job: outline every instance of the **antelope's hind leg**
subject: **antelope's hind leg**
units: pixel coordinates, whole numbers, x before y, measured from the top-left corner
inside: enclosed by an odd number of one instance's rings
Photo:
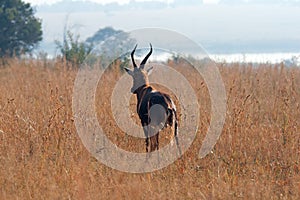
[[[148,127],[145,125],[144,124],[143,128],[145,136],[145,142],[146,148],[146,152],[149,152],[149,142]]]
[[[173,121],[174,127],[174,135],[176,143],[176,144],[178,151],[178,152],[181,157],[182,153],[181,148],[179,143],[178,134],[178,120],[176,111],[174,111],[174,117]]]
[[[159,151],[159,132],[155,133],[157,134],[151,136],[150,139],[150,152],[152,152],[156,151],[157,160],[158,161],[154,163],[156,164],[158,165],[160,162],[160,157],[158,149]]]
[[[158,133],[150,137],[150,152],[152,152],[156,150],[159,150],[159,135]]]

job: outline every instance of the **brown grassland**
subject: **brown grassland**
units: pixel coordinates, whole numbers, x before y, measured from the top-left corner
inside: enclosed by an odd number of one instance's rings
[[[11,60],[4,66],[0,67],[0,199],[300,199],[300,68],[266,64],[255,66],[248,64],[218,64],[227,92],[227,107],[226,120],[222,134],[212,152],[203,159],[198,159],[198,153],[210,121],[210,98],[205,82],[199,77],[199,81],[190,82],[196,93],[199,101],[200,111],[199,129],[195,140],[182,158],[162,170],[144,174],[131,174],[112,169],[97,161],[85,148],[76,132],[72,110],[72,100],[73,86],[77,71],[73,69],[68,69],[62,62],[50,63],[32,60],[28,61]],[[98,90],[96,105],[99,120],[109,138],[120,147],[132,151],[141,152],[145,150],[144,141],[126,136],[114,122],[108,103],[111,90],[120,73],[117,69],[119,64],[115,63],[117,67],[107,72],[102,81],[101,92]],[[182,63],[177,64],[170,61],[169,65],[175,68],[191,80],[198,80],[191,68]],[[166,129],[161,135],[163,145],[168,142]],[[135,97],[131,98],[132,113],[135,113]]]

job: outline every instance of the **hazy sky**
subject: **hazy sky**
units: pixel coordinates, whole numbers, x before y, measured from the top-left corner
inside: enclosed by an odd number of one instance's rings
[[[63,34],[64,26],[68,25],[68,28],[74,32],[79,34],[82,39],[92,36],[98,29],[108,26],[127,31],[148,27],[157,27],[169,29],[183,34],[201,44],[209,50],[217,52],[232,52],[271,51],[280,52],[295,51],[300,52],[300,0],[268,0],[264,1],[258,0],[200,0],[203,4],[192,5],[188,4],[197,0],[167,0],[166,3],[179,2],[177,6],[156,7],[149,9],[147,5],[139,7],[121,9],[83,10],[81,5],[76,4],[67,6],[63,8],[59,7],[54,8],[49,11],[44,11],[37,7],[37,16],[42,19],[43,27],[44,46],[54,45],[54,40],[61,40]],[[150,0],[85,0],[95,2],[106,3],[117,2],[124,5],[130,1],[141,2]],[[47,4],[62,1],[60,0],[24,0],[34,5]],[[157,2],[162,2],[162,0],[154,0]],[[64,0],[70,2],[72,0]]]
[[[87,1],[94,2],[102,4],[106,4],[109,3],[116,2],[122,5],[130,2],[130,0],[79,0],[82,1]],[[23,1],[28,2],[32,4],[33,5],[50,4],[52,4],[63,0],[25,0]],[[163,2],[170,3],[174,1],[175,0],[134,0],[138,2],[152,1]],[[212,4],[218,3],[220,1],[218,0],[203,0],[203,3]],[[75,1],[79,1],[77,0],[72,0]]]
[[[295,3],[300,3],[300,0],[263,0],[265,1],[259,0],[198,0],[203,2],[203,4],[218,4],[219,2],[232,4],[241,3],[246,3],[265,4],[278,4]],[[130,1],[143,2],[151,1],[162,2],[171,3],[175,1],[176,0],[68,0],[71,1],[83,1],[95,2],[100,4],[104,4],[116,2],[120,4],[121,5],[129,3]],[[61,1],[63,0],[25,0],[23,1],[28,2],[32,4],[32,5],[51,4],[56,3]]]
[[[105,4],[115,2],[119,3],[120,5],[125,4],[130,2],[130,0],[72,0],[75,1],[85,1],[94,2],[102,4]],[[25,0],[23,1],[28,2],[32,4],[33,5],[50,4],[52,4],[63,0]],[[148,1],[152,1],[163,2],[170,3],[174,1],[172,0],[135,0],[135,1],[139,2]],[[205,2],[215,2],[219,0],[217,0],[205,0]]]

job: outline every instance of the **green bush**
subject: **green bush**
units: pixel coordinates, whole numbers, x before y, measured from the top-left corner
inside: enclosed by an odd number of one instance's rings
[[[79,35],[74,36],[74,35],[71,31],[67,31],[65,35],[64,34],[64,39],[63,43],[59,42],[60,41],[55,41],[56,45],[63,57],[66,61],[71,63],[72,65],[77,67],[82,64],[83,64],[85,60],[92,50],[93,46],[92,44],[89,44],[82,42],[79,41]]]

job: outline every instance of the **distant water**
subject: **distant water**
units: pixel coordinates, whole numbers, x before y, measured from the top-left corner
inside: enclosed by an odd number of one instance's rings
[[[243,53],[225,54],[208,54],[208,57],[216,62],[237,63],[235,62],[244,63],[258,63],[256,64],[265,63],[275,64],[278,63],[283,63],[287,65],[295,65],[300,66],[300,52],[296,53],[249,53],[241,54]],[[172,55],[168,53],[161,53],[159,54],[153,55],[152,60],[159,61],[165,61],[173,57],[172,56]],[[200,56],[203,57],[203,55]]]
[[[294,64],[299,65],[300,65],[300,52],[296,53],[247,53],[243,54],[239,53],[231,54],[213,54],[209,55],[210,58],[217,62],[226,62],[230,63],[234,62],[255,63],[269,63],[274,64],[283,62],[284,63],[290,65]]]

